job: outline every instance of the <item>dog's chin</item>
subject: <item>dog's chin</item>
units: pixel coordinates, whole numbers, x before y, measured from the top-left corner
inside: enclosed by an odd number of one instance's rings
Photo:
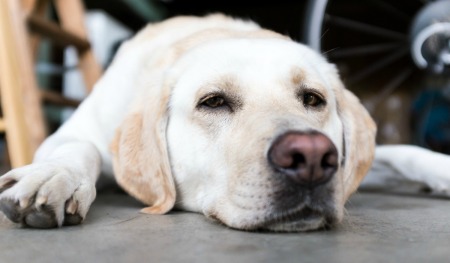
[[[219,215],[209,215],[208,217],[218,221],[223,224],[234,229],[248,231],[259,231],[282,232],[302,232],[326,229],[331,227],[338,221],[332,219],[332,217],[320,212],[314,211],[308,208],[304,208],[299,211],[294,211],[274,212],[262,217],[257,217],[260,219],[254,220],[242,220],[242,218],[234,221],[221,220]],[[259,218],[265,218],[262,220]]]
[[[259,229],[266,231],[281,232],[301,232],[312,231],[322,229],[327,225],[324,217],[315,217],[317,218],[312,218],[295,220],[282,222],[278,222],[267,224]]]
[[[284,212],[279,216],[275,215],[260,227],[261,230],[280,232],[301,232],[317,230],[322,229],[327,226],[331,225],[330,223],[323,214],[315,211],[313,211],[308,208],[304,208],[304,209],[297,213],[290,214],[283,216]]]

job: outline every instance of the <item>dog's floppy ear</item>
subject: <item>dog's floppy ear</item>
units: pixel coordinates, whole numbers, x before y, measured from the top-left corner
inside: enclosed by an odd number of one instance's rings
[[[344,194],[346,199],[355,191],[364,177],[370,169],[374,156],[376,130],[376,126],[374,122],[367,111],[354,94],[345,88],[339,79],[336,89],[338,113],[343,124],[344,154],[344,160],[342,164],[344,172]]]
[[[162,214],[167,212],[173,208],[176,198],[175,185],[171,172],[166,140],[166,130],[168,119],[167,107],[170,94],[170,89],[166,84],[165,87],[150,89],[152,94],[146,97],[145,103],[139,103],[138,109],[129,114],[116,132],[116,135],[111,146],[113,154],[113,163],[116,180],[121,187],[132,196],[149,206],[141,210],[141,212],[154,214]]]

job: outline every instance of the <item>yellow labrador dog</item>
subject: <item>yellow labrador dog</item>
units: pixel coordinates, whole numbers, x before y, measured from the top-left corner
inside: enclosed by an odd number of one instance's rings
[[[112,65],[69,121],[43,143],[36,155],[33,164],[13,170],[0,178],[0,208],[10,220],[32,227],[44,228],[81,223],[96,195],[95,183],[100,174],[114,175],[117,181],[128,193],[148,206],[141,212],[162,215],[175,207],[201,213],[232,228],[248,230],[299,231],[312,230],[336,224],[342,219],[345,203],[369,171],[374,156],[376,127],[370,116],[352,93],[345,89],[334,66],[307,47],[276,33],[262,29],[256,24],[213,14],[206,18],[180,17],[148,26],[121,47]],[[429,171],[433,180],[410,177],[419,175],[410,166],[404,167],[414,156],[437,157],[441,164],[448,161],[447,157],[407,146],[391,146],[377,149],[376,165],[369,183],[384,183],[395,173],[413,180],[422,180],[438,191],[446,191],[449,184],[448,176],[437,170]]]

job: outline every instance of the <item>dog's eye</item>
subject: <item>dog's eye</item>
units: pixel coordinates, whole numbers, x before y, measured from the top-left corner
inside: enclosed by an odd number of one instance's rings
[[[226,105],[226,102],[224,98],[220,96],[216,95],[205,98],[201,101],[200,105],[205,107],[212,108],[218,108]]]
[[[320,96],[312,92],[306,92],[303,96],[303,102],[305,106],[312,107],[318,107],[324,104],[325,102]]]

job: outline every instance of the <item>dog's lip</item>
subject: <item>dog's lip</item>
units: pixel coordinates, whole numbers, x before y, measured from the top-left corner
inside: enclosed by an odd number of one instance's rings
[[[316,210],[314,210],[308,207],[305,207],[291,211],[279,212],[273,216],[266,218],[265,222],[261,225],[260,229],[265,229],[277,231],[283,231],[285,230],[289,231],[296,230],[300,231],[307,230],[312,230],[318,228],[324,224],[325,220],[324,214]]]

